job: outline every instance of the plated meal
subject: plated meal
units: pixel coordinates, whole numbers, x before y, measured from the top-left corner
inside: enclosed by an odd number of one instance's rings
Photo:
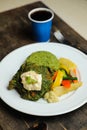
[[[53,43],[37,43],[28,45],[18,48],[10,53],[6,56],[4,57],[0,63],[0,98],[8,105],[14,109],[21,112],[28,114],[42,116],[51,116],[63,114],[70,112],[80,107],[86,103],[87,103],[87,71],[86,67],[87,63],[87,57],[85,54],[78,50],[72,47],[65,45],[57,43],[51,42]]]
[[[33,101],[36,101],[42,98],[48,102],[48,103],[52,103],[60,101],[59,100],[58,96],[59,97],[65,94],[75,90],[79,88],[82,84],[81,77],[79,72],[78,67],[71,59],[69,59],[62,57],[59,58],[57,57],[52,53],[48,51],[36,51],[29,55],[21,66],[17,72],[10,81],[9,84],[8,88],[9,90],[14,89],[16,89],[19,94],[20,94],[22,98]]]

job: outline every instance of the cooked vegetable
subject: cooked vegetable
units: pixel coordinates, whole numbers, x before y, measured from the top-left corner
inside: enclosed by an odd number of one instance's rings
[[[58,96],[61,96],[65,94],[75,90],[79,88],[81,85],[82,87],[82,83],[83,82],[79,81],[79,76],[77,67],[72,61],[65,58],[60,58],[59,61],[60,67],[59,65],[59,70],[55,72],[52,78],[53,80],[53,84],[51,88],[54,93]],[[48,99],[47,97],[47,100],[49,103]]]
[[[63,77],[64,80],[78,80],[78,78],[76,77],[66,76],[68,77]]]
[[[56,78],[58,73],[58,72],[57,70],[56,73],[55,71],[53,76],[52,77],[53,82]]]
[[[58,98],[56,94],[52,91],[47,92],[44,96],[44,99],[48,101],[48,103],[58,102]]]
[[[63,86],[60,86],[53,88],[53,92],[58,96],[61,96],[65,94],[75,90],[82,86],[82,82],[79,82],[75,83],[71,83],[71,87],[68,88]]]
[[[59,86],[60,86],[63,78],[63,72],[59,70],[58,71],[58,72],[55,80],[52,86],[52,88]]]
[[[63,73],[63,78],[67,78],[68,76],[68,74],[65,69],[60,69]]]
[[[61,83],[64,87],[69,88],[71,87],[71,81],[69,80],[62,80],[62,83]]]
[[[77,67],[75,63],[70,60],[66,58],[61,58],[59,59],[60,67],[61,68],[65,70],[66,70],[67,73],[69,73],[71,69],[73,69]]]

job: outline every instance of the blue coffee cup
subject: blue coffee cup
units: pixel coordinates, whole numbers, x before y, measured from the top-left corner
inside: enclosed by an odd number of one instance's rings
[[[51,31],[52,25],[52,21],[54,17],[54,14],[52,10],[45,8],[36,8],[32,10],[28,13],[28,17],[30,20],[32,25],[32,29],[34,38],[37,42],[46,42],[50,40]]]

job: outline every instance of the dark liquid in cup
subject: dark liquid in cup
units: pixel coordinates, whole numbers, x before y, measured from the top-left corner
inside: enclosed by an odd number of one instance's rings
[[[50,12],[46,11],[36,11],[38,12],[33,12],[35,13],[31,14],[31,18],[38,21],[43,21],[47,20],[52,17],[52,14]]]

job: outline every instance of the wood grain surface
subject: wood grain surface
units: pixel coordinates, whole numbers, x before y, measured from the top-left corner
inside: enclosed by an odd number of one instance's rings
[[[48,117],[41,117],[29,115],[19,112],[13,109],[6,104],[0,99],[0,130],[28,130],[28,128],[36,123],[41,122],[41,121],[46,122],[48,126],[48,130],[87,130],[87,104],[84,105],[78,109],[74,111],[63,115]],[[30,10],[36,7],[48,7],[42,3],[38,1],[38,2],[27,5],[11,10],[1,13],[0,14],[0,60],[1,60],[10,52],[19,47],[29,44],[35,43],[35,42],[32,36],[31,25],[27,15]],[[68,25],[59,17],[55,14],[54,20],[53,21],[53,25],[55,25],[63,34],[68,41],[68,43],[69,45],[79,49],[85,53],[87,53],[87,41],[83,38]],[[51,36],[51,41],[54,42],[58,42],[53,35],[53,31],[52,29]]]

